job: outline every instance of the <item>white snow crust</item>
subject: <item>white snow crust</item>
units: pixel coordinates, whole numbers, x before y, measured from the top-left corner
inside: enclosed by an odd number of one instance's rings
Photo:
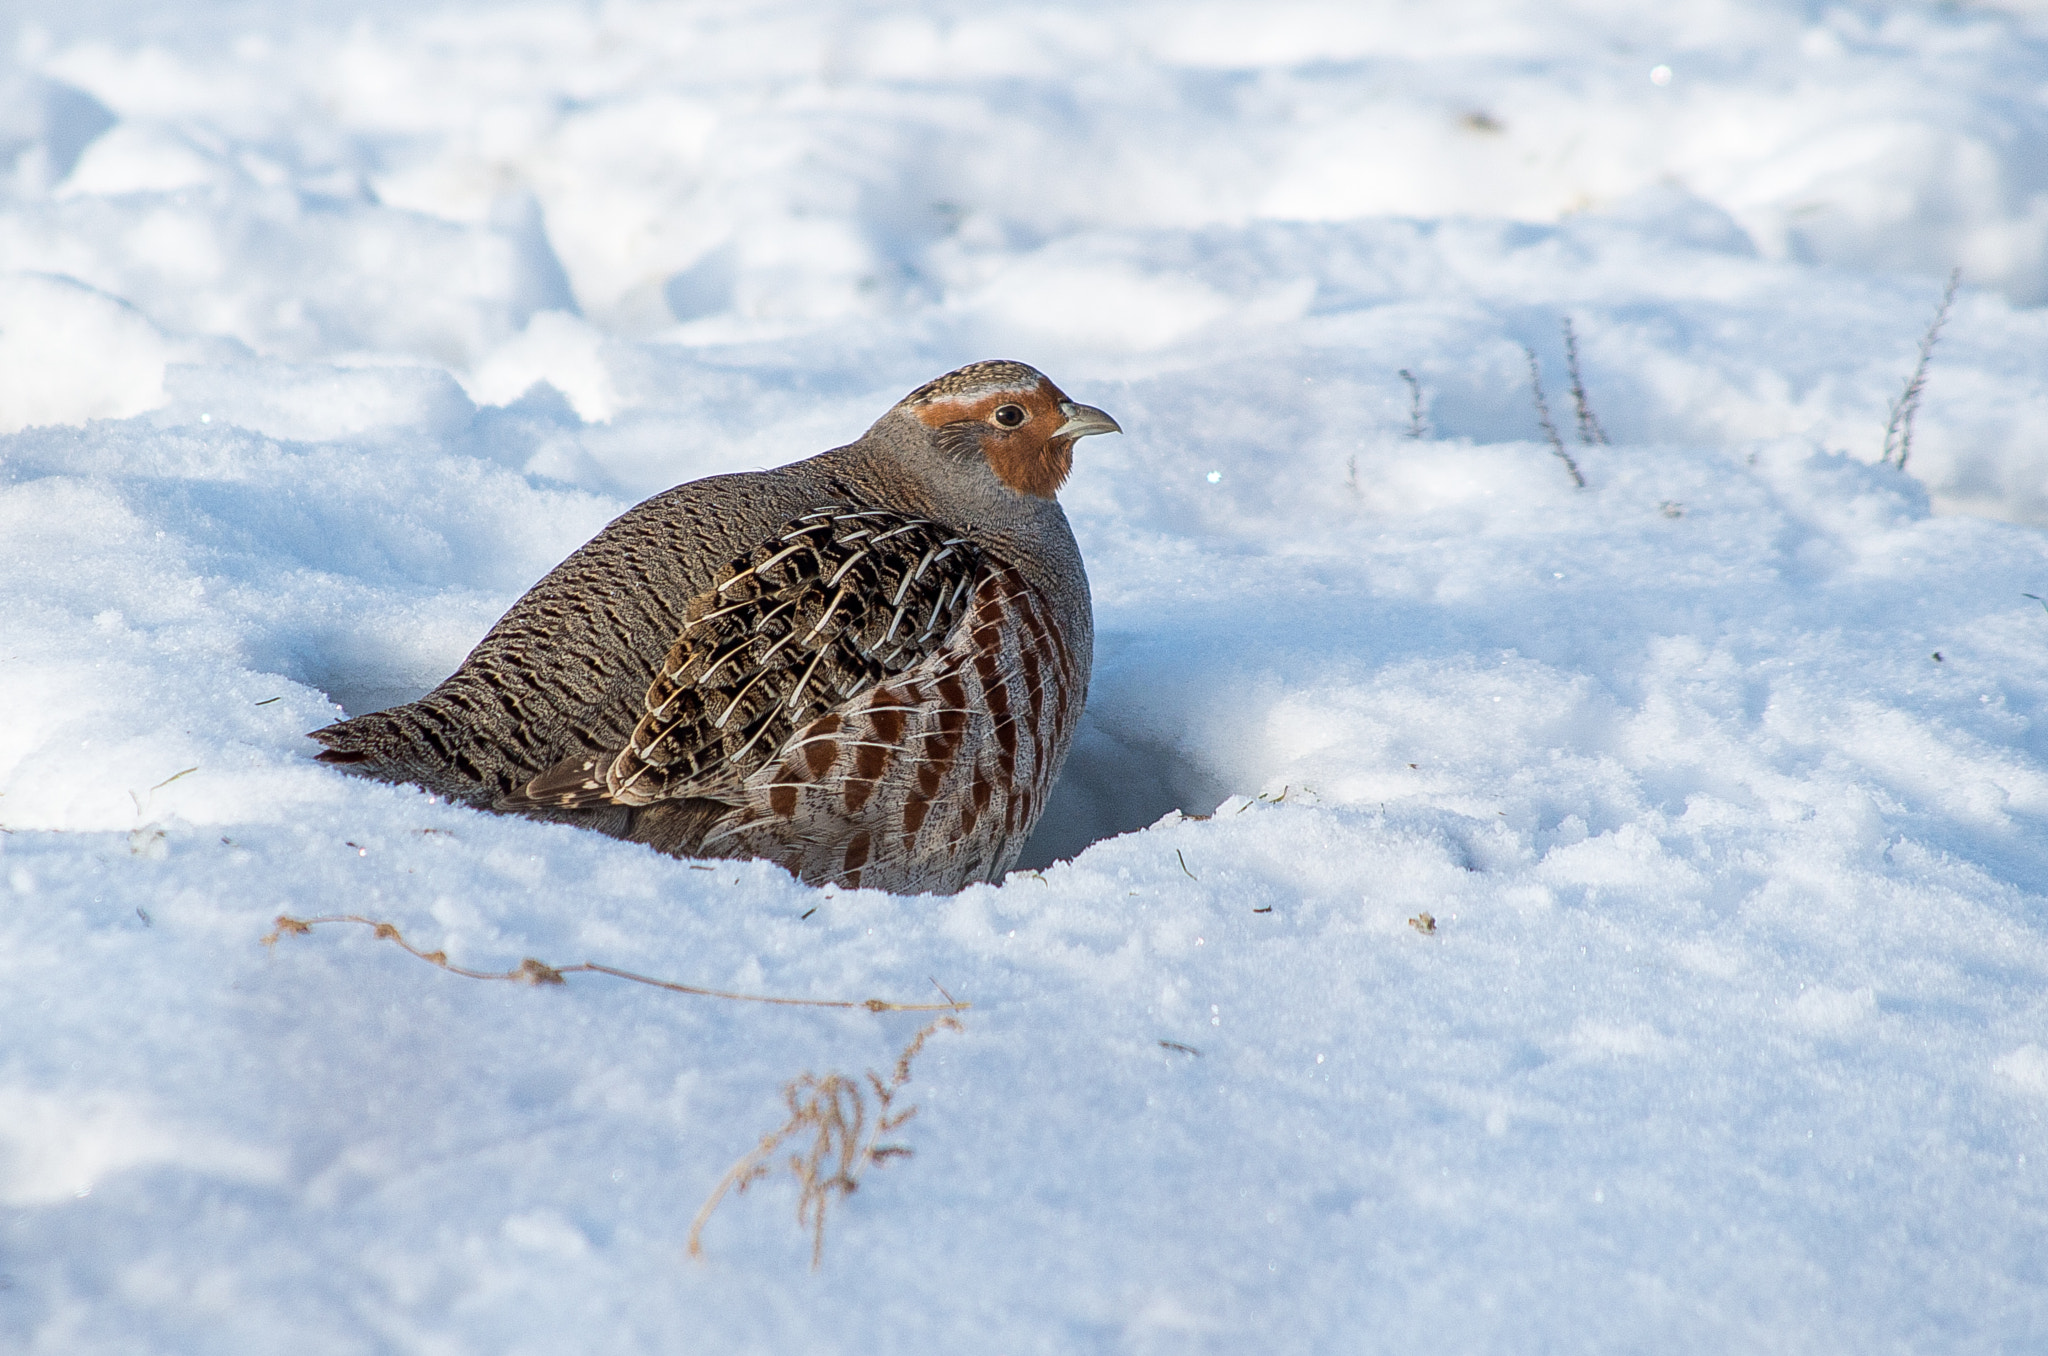
[[[2036,5],[1313,0],[1057,3],[15,0],[0,26],[0,1349],[30,1353],[1010,1352],[2027,1352],[2048,1349],[2048,602],[2048,223],[2048,12]],[[573,829],[474,813],[312,763],[305,730],[421,694],[541,573],[635,500],[686,478],[784,462],[851,439],[913,385],[968,360],[1026,359],[1128,430],[1084,443],[1065,501],[1094,582],[1099,646],[1082,736],[1023,872],[947,899],[808,889],[761,863],[689,864]],[[699,986],[796,997],[973,1003],[917,1060],[899,1158],[834,1207],[817,1272],[786,1175],[725,1200],[687,1260],[689,1223],[725,1168],[780,1122],[796,1074],[886,1070],[927,1014],[766,1007],[662,992],[587,973],[552,988],[464,980],[351,927],[258,944],[278,914],[375,916],[466,967],[595,961]],[[1953,265],[1963,270],[1904,470],[1877,464],[1886,422]],[[1578,442],[1560,326],[1569,317],[1606,445]],[[1588,488],[1575,489],[1536,425],[1525,344]]]

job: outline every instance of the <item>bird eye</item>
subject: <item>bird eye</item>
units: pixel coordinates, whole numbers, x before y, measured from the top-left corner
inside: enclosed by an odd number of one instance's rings
[[[1006,404],[994,410],[993,419],[998,425],[1007,429],[1015,429],[1027,420],[1027,412],[1018,404]]]

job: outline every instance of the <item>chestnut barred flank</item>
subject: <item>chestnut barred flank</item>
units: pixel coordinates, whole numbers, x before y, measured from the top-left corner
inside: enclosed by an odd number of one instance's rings
[[[912,878],[964,883],[1006,871],[1041,810],[1078,723],[1085,684],[1076,656],[1049,622],[1045,602],[1013,566],[991,561],[979,577],[968,612],[929,659],[798,732],[778,759],[746,779],[747,806],[707,834],[704,848],[778,860],[807,882],[851,885]]]

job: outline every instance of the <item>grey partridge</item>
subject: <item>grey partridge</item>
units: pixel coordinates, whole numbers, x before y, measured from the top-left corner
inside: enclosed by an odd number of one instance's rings
[[[951,892],[1009,871],[1044,807],[1081,715],[1092,658],[1091,600],[1079,550],[1055,494],[1068,475],[1077,438],[1122,430],[1103,411],[1073,402],[1031,366],[998,360],[966,366],[914,390],[853,443],[774,470],[713,477],[677,486],[624,513],[542,579],[499,620],[453,675],[418,701],[320,728],[321,760],[491,810],[575,823],[681,856],[767,858],[807,881],[908,893]]]

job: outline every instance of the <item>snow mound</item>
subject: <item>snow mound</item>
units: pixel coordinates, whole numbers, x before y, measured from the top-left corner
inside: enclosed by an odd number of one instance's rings
[[[393,4],[30,4],[0,70],[0,1031],[0,1346],[27,1351],[441,1351],[902,1350],[2027,1350],[2047,1328],[2048,602],[2048,233],[2040,15],[2020,6],[1571,5],[1273,5]],[[631,502],[683,479],[782,462],[850,439],[917,382],[993,355],[1027,359],[1129,430],[1086,443],[1064,494],[1096,594],[1097,663],[1078,745],[1019,873],[948,899],[806,888],[762,863],[687,863],[563,827],[473,813],[312,763],[305,730],[425,691],[529,584]],[[688,1262],[691,1221],[728,1168],[785,1119],[792,1079],[889,1071],[920,1027],[942,991],[972,1004],[916,1057],[896,1157],[832,1205],[817,1272],[787,1174],[722,1200]],[[666,992],[579,970],[558,987],[464,979],[352,924],[273,935],[278,915],[383,919],[455,968],[598,963],[707,989],[857,1004],[775,1007]],[[1889,415],[1954,264],[1964,268],[1903,467],[1877,464]]]

